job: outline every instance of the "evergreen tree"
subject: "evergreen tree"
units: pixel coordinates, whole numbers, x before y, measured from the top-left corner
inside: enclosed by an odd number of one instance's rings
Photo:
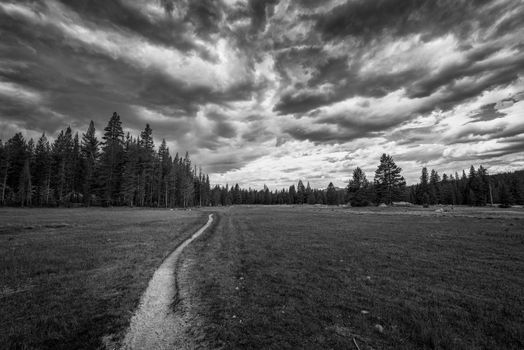
[[[152,134],[152,130],[147,123],[145,129],[141,132],[139,141],[140,147],[139,165],[140,173],[141,188],[140,197],[140,206],[151,206],[153,202],[153,198],[154,158],[154,144]]]
[[[369,187],[369,183],[364,173],[361,168],[357,167],[353,172],[352,177],[349,182],[346,190],[347,198],[352,206],[365,206],[369,205],[370,199]]]
[[[72,152],[73,146],[72,132],[69,126],[67,129],[60,131],[52,146],[52,186],[54,190],[54,198],[57,202],[58,205],[62,205],[67,202],[68,186],[69,163]]]
[[[209,177],[207,174],[205,178],[204,193],[204,204],[205,206],[209,206],[210,204],[210,195],[211,187]],[[246,203],[247,201],[247,193],[246,195]]]
[[[501,184],[499,188],[499,198],[500,206],[503,208],[510,208],[513,203],[513,198],[510,191],[508,189],[505,184]]]
[[[316,199],[312,189],[311,188],[309,182],[307,184],[306,191],[307,203],[311,205],[312,204],[316,204]],[[284,195],[286,194],[284,193],[283,193]]]
[[[92,197],[94,193],[93,189],[96,183],[95,178],[95,174],[100,155],[99,148],[99,142],[95,134],[96,132],[94,122],[91,121],[87,130],[82,136],[81,149],[82,168],[84,172],[82,186],[84,203],[86,206],[90,206],[92,201]]]
[[[485,206],[489,201],[489,189],[490,185],[487,170],[481,164],[477,170],[478,182],[478,187],[476,195],[477,201],[473,204],[480,206]]]
[[[121,124],[120,117],[115,111],[104,129],[100,167],[101,195],[104,205],[109,205],[118,204],[119,191],[121,186],[123,162],[124,144],[124,133]]]
[[[2,141],[1,139],[0,141],[0,205],[5,205],[5,198],[7,183],[7,179],[9,168],[8,158],[7,154],[7,150]]]
[[[272,195],[269,189],[266,185],[264,185],[263,194],[262,204],[267,205],[271,204],[272,202]]]
[[[296,190],[294,185],[291,185],[289,188],[289,200],[288,204],[295,204],[296,202]]]
[[[131,207],[137,204],[136,200],[138,196],[138,189],[139,185],[138,180],[138,159],[140,150],[138,140],[131,137],[128,132],[125,140],[124,157],[124,164],[123,169],[121,190],[120,192],[122,197],[123,203]]]
[[[305,190],[306,190],[303,184],[302,180],[299,180],[297,185],[296,198],[296,203],[299,204],[304,204],[305,198]]]
[[[12,138],[8,140],[5,146],[5,150],[7,158],[6,165],[7,163],[7,175],[5,179],[5,201],[13,203],[21,204],[21,194],[26,192],[27,179],[26,168],[26,161],[29,156],[26,141],[21,133],[16,133]],[[21,176],[25,176],[25,181],[21,181]]]
[[[45,205],[49,205],[49,200],[51,189],[51,150],[49,142],[44,133],[38,140],[35,151],[35,165],[33,171],[33,176],[34,180],[33,183],[35,187],[35,200],[36,204],[41,206]]]
[[[182,204],[183,207],[193,206],[194,192],[193,177],[191,163],[188,152],[186,152],[185,156],[182,162],[180,177],[180,185]],[[227,205],[231,204],[230,194],[227,194]]]
[[[375,177],[374,181],[376,194],[378,202],[382,202],[388,204],[390,204],[401,197],[405,184],[405,180],[400,174],[402,169],[395,164],[392,157],[389,155],[383,154],[380,159],[380,163],[375,173]]]
[[[443,204],[452,205],[457,204],[456,201],[454,188],[453,183],[453,176],[449,177],[448,175],[444,173],[442,177],[441,186],[441,200]]]
[[[420,178],[420,182],[417,189],[418,189],[417,194],[417,204],[421,204],[425,206],[429,205],[429,179],[428,172],[426,167],[423,167],[422,170]]]
[[[431,171],[429,186],[429,200],[430,204],[434,205],[439,203],[440,201],[440,190],[439,186],[440,178],[437,172],[433,168]]]
[[[241,192],[238,184],[236,184],[232,190],[233,190],[233,204],[240,205],[238,204],[242,204],[241,196]]]
[[[327,188],[326,195],[326,200],[328,205],[338,205],[338,198],[336,189],[332,182],[330,182]]]
[[[524,205],[524,174],[520,174],[520,176],[515,176],[510,180],[509,181],[509,189],[511,196],[516,204],[520,205]]]
[[[170,176],[172,168],[172,160],[165,139],[162,139],[162,142],[160,146],[158,151],[159,169],[159,176],[158,197],[159,201],[166,209],[169,205],[169,186]]]
[[[79,203],[81,198],[83,197],[83,187],[84,179],[83,160],[81,154],[81,148],[78,133],[75,133],[73,140],[73,146],[71,158],[70,173],[71,185],[72,191],[70,200]]]
[[[18,199],[21,206],[28,205],[29,207],[32,203],[32,190],[33,192],[32,186],[30,166],[30,159],[27,157],[24,161],[24,166],[20,178],[19,186]]]

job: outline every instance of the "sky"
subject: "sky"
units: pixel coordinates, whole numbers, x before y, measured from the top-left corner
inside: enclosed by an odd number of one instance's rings
[[[27,138],[37,138],[44,132],[51,138],[68,125],[82,134],[92,119],[100,136],[113,112],[120,114],[125,130],[137,135],[149,122],[157,145],[165,138],[172,154],[189,152],[193,161],[209,174],[212,184],[238,184],[242,186],[280,188],[301,180],[310,182],[312,187],[326,187],[329,181],[342,188],[358,165],[371,180],[382,153],[391,154],[409,184],[417,182],[422,166],[448,173],[483,165],[492,173],[524,169],[524,1],[518,0],[346,0],[179,0],[86,0],[0,1],[0,138],[4,141],[21,131]]]

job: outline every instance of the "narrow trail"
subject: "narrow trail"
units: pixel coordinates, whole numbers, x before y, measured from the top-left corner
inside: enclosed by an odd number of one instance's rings
[[[121,349],[126,350],[146,349],[151,350],[181,348],[179,343],[180,329],[185,321],[179,318],[172,309],[172,305],[176,294],[176,268],[177,262],[184,248],[203,233],[213,222],[213,215],[210,213],[207,223],[189,238],[176,248],[164,261],[160,267],[156,270],[145,291],[141,298],[140,305],[131,320],[130,326],[123,341]]]

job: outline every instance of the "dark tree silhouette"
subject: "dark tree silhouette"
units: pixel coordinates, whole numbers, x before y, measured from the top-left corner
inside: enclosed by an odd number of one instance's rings
[[[82,184],[84,205],[88,206],[91,205],[93,193],[94,195],[93,189],[96,185],[95,176],[95,171],[98,164],[100,154],[99,149],[99,142],[95,134],[96,132],[94,122],[91,121],[87,130],[82,136],[81,147],[82,170],[84,171]]]
[[[102,146],[102,152],[100,164],[100,177],[101,196],[104,205],[114,205],[118,204],[118,200],[122,177],[123,162],[124,158],[124,133],[121,124],[120,117],[115,111],[104,130]]]
[[[336,189],[332,182],[330,182],[327,188],[326,195],[326,200],[328,205],[338,205],[338,198]]]
[[[365,206],[369,205],[372,200],[371,196],[370,185],[364,173],[361,168],[357,167],[354,171],[346,189],[347,198],[352,206]]]
[[[391,204],[393,201],[400,200],[406,183],[404,179],[400,174],[402,170],[401,168],[397,166],[390,155],[383,154],[380,159],[380,163],[375,173],[375,178],[374,180],[376,193],[378,202],[381,203]]]

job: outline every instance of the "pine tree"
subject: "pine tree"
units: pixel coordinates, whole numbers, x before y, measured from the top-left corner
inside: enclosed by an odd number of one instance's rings
[[[84,170],[84,174],[82,184],[84,203],[86,206],[90,206],[92,201],[92,197],[94,193],[93,189],[96,184],[95,175],[100,155],[99,146],[99,142],[95,134],[96,132],[94,122],[91,121],[85,134],[82,135],[81,148],[82,169]]]
[[[33,174],[35,190],[35,203],[40,206],[49,204],[49,200],[51,188],[51,150],[49,142],[44,133],[38,140],[35,150],[35,165],[33,170]]]
[[[440,190],[439,186],[440,178],[437,172],[433,168],[431,171],[429,186],[429,198],[430,204],[434,205],[439,203],[440,201]]]
[[[136,199],[138,195],[138,164],[139,148],[138,141],[132,138],[128,133],[126,137],[124,152],[124,162],[122,179],[121,192],[123,202],[127,205],[133,207],[136,203]]]
[[[25,206],[26,205],[30,206],[32,203],[32,191],[33,191],[31,178],[30,163],[30,157],[25,157],[23,169],[20,175],[19,187],[18,196],[18,200],[21,206]]]
[[[121,124],[120,117],[115,111],[104,129],[104,133],[102,145],[102,151],[100,165],[100,174],[99,179],[101,182],[101,195],[104,205],[109,205],[118,204],[118,199],[122,177],[123,156],[124,148],[124,133]]]
[[[193,203],[200,206],[201,200],[201,196],[200,198],[201,192],[201,179],[197,174],[197,169],[195,164],[192,174],[194,175],[192,176],[193,182],[193,188],[194,192],[193,197]],[[233,187],[231,190],[233,191]]]
[[[423,167],[421,172],[420,181],[418,188],[417,195],[417,203],[426,206],[430,204],[429,201],[429,179],[428,172],[426,167]]]
[[[369,191],[369,183],[364,173],[361,168],[357,167],[354,171],[346,189],[347,198],[351,204],[351,206],[365,206],[369,205],[370,200]]]
[[[524,205],[524,182],[522,174],[519,176],[515,176],[510,180],[509,181],[509,189],[511,196],[516,204],[520,205]]]
[[[140,143],[139,169],[140,168],[141,191],[140,196],[141,194],[140,205],[143,206],[151,206],[153,201],[153,191],[154,149],[154,144],[152,136],[152,130],[147,123],[145,128],[142,132],[141,131],[139,145]]]
[[[80,198],[83,196],[83,185],[84,179],[83,162],[81,154],[81,148],[78,133],[75,133],[75,135],[73,138],[73,146],[71,158],[70,174],[71,182],[72,196],[71,200],[78,203]]]
[[[387,204],[391,204],[394,201],[399,199],[405,186],[405,180],[400,174],[402,169],[395,164],[391,156],[383,154],[380,159],[380,163],[375,173],[374,184],[378,202],[383,202]]]
[[[453,182],[453,176],[449,177],[445,172],[442,176],[441,187],[441,200],[443,204],[452,205],[456,204],[456,199],[454,195],[455,194],[454,189]]]
[[[180,185],[182,204],[183,208],[193,205],[194,195],[194,190],[193,177],[191,163],[188,152],[186,152],[185,156],[182,162],[182,166],[180,174]],[[231,201],[232,200],[228,199],[228,204],[226,205],[231,205]],[[228,198],[231,195],[227,194]]]
[[[489,199],[489,185],[490,187],[489,180],[487,171],[481,164],[477,171],[478,183],[478,187],[476,196],[477,198],[475,205],[484,206],[488,203]]]
[[[499,196],[500,206],[503,208],[508,208],[512,205],[514,200],[511,193],[508,189],[504,183],[500,185],[499,190]]]
[[[299,180],[297,185],[296,198],[296,203],[299,204],[303,204],[305,200],[305,188],[303,184],[302,180]]]
[[[158,151],[159,171],[159,176],[158,197],[159,201],[166,209],[169,205],[169,178],[172,167],[172,160],[170,156],[169,151],[165,139],[163,139]]]
[[[232,188],[233,196],[233,204],[240,205],[238,204],[242,204],[241,196],[241,192],[238,183]]]
[[[326,200],[328,205],[338,205],[338,198],[336,189],[332,182],[330,182],[327,188],[326,195]]]
[[[477,193],[478,195],[479,186],[479,182],[475,168],[471,165],[470,169],[468,177],[467,176],[466,194],[465,199],[466,197],[466,204],[470,205],[474,205],[478,202]]]
[[[209,206],[210,204],[210,193],[211,187],[209,177],[207,174],[205,179],[204,194],[204,200],[205,198],[204,204],[205,206]],[[247,201],[247,193],[246,195],[246,203]]]
[[[5,196],[7,184],[7,179],[9,168],[8,158],[7,154],[7,150],[2,141],[1,139],[0,142],[0,205],[4,206],[5,202]]]
[[[289,188],[289,204],[295,204],[296,202],[296,190],[294,185],[291,185]]]
[[[262,204],[266,205],[270,205],[272,202],[272,196],[271,192],[270,192],[268,187],[264,184],[263,193],[263,200]]]
[[[73,150],[73,141],[71,128],[69,127],[60,132],[53,144],[52,149],[52,186],[54,190],[54,197],[56,200],[58,205],[64,205],[68,200],[68,195],[70,192],[70,167],[71,157]]]
[[[315,197],[313,191],[310,186],[310,185],[309,181],[307,184],[306,191],[307,203],[313,205],[311,204],[316,204],[316,202]],[[285,200],[284,202],[286,202]]]
[[[5,178],[6,202],[21,204],[20,192],[25,192],[25,185],[28,183],[20,180],[24,172],[25,172],[26,160],[29,156],[27,148],[27,144],[22,134],[17,132],[12,138],[8,140],[5,146],[5,150],[7,154],[7,177]]]

